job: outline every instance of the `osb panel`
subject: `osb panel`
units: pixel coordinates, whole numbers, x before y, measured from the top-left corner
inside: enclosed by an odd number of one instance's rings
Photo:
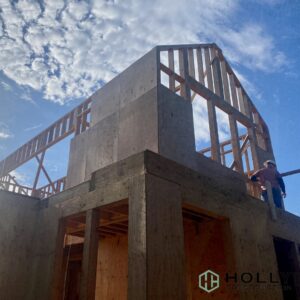
[[[208,270],[211,270],[219,275],[223,279],[226,272],[230,272],[232,268],[232,260],[230,258],[233,254],[228,244],[225,239],[224,231],[226,224],[225,222],[217,220],[199,222],[195,221],[188,221],[184,220],[184,227],[185,255],[187,289],[187,299],[212,299],[212,295],[214,299],[229,299],[227,300],[239,299],[235,291],[222,286],[210,294],[200,289],[198,279],[200,274]]]
[[[113,237],[107,237],[100,239],[99,245],[97,267],[96,289],[96,293],[95,300],[103,300],[101,299],[110,300],[123,300],[127,299],[127,292],[128,256],[128,235],[120,235]]]

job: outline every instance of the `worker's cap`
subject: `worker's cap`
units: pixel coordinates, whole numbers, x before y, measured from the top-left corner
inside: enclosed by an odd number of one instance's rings
[[[276,162],[272,160],[268,160],[264,162],[264,166],[268,166],[266,165],[271,164],[275,166],[276,166]]]

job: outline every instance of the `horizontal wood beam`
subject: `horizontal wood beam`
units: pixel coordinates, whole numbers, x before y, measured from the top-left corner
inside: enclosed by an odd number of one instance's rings
[[[255,124],[247,117],[221,98],[203,85],[195,80],[194,78],[190,77],[189,78],[189,82],[192,90],[197,93],[204,98],[214,102],[215,106],[216,106],[220,109],[228,114],[232,114],[235,118],[238,121],[242,124],[247,127],[255,127]]]
[[[207,44],[191,44],[173,45],[163,45],[157,46],[158,50],[161,51],[166,51],[170,49],[177,50],[184,48],[190,49],[191,48],[204,48],[216,46],[217,45],[213,43],[209,43]]]
[[[300,169],[295,169],[297,170],[293,170],[288,172],[281,173],[281,176],[284,177],[296,174],[299,174],[300,173]]]

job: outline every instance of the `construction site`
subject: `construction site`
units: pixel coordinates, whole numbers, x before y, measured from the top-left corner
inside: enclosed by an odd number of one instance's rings
[[[0,250],[2,257],[0,264],[0,299],[7,300],[103,300],[240,299],[275,300],[300,299],[300,218],[282,208],[277,208],[272,200],[272,191],[268,188],[269,202],[261,200],[260,185],[249,179],[253,173],[261,168],[266,160],[275,160],[268,127],[217,44],[196,44],[192,45],[171,45],[155,47],[79,105],[0,162]],[[43,163],[47,150],[68,137],[72,137],[69,144],[69,157],[59,157],[67,162],[67,173],[64,177],[52,179]],[[194,103],[198,103],[204,112],[209,132],[209,142],[201,149],[195,137]],[[31,160],[35,160],[38,165],[32,186],[21,185],[11,172]],[[226,121],[231,135],[224,140],[220,137],[220,114]],[[38,180],[42,173],[49,182],[41,187]],[[281,175],[286,176],[294,174],[296,170]]]

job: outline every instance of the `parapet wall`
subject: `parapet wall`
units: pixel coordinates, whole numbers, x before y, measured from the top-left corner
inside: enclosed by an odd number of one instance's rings
[[[33,284],[34,276],[33,255],[35,244],[35,229],[37,222],[39,199],[28,197],[4,191],[0,191],[0,251],[1,255],[0,266],[0,299],[18,299],[31,300],[30,293]]]
[[[67,187],[71,187],[89,179],[92,173],[98,169],[148,149],[164,156],[191,167],[195,166],[195,144],[192,107],[191,103],[185,100],[157,82],[157,49],[155,48],[102,88],[92,96],[91,117],[91,129],[75,137],[71,142],[69,164],[67,179]]]

